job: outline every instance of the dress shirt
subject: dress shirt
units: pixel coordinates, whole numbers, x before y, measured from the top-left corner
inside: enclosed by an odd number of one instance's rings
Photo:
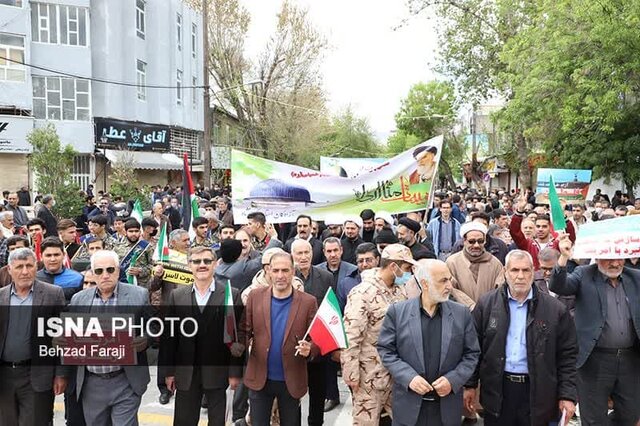
[[[201,312],[203,312],[205,306],[206,306],[211,295],[215,290],[215,281],[212,281],[208,289],[202,294],[196,288],[195,283],[191,289],[195,296],[196,302],[199,307]]]
[[[526,336],[527,318],[529,301],[533,296],[533,289],[531,289],[524,302],[520,303],[511,296],[509,289],[507,289],[510,320],[507,336],[505,354],[506,354],[505,371],[510,373],[523,374],[528,374]]]
[[[2,360],[10,362],[15,362],[27,360],[31,358],[31,313],[33,301],[33,286],[27,295],[24,299],[17,295],[14,283],[11,286],[10,298],[9,321],[7,328],[4,350],[2,354]]]

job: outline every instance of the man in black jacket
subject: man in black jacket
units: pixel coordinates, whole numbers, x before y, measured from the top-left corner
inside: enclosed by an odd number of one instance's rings
[[[485,412],[485,426],[517,425],[546,426],[552,422],[557,422],[565,410],[566,425],[575,412],[575,403],[577,399],[576,382],[576,365],[577,347],[575,327],[572,318],[564,305],[553,297],[543,293],[533,286],[534,267],[532,258],[526,251],[514,250],[507,255],[505,270],[506,284],[482,296],[472,312],[482,353],[476,371],[465,387],[464,396],[465,407],[472,412],[478,379],[482,385],[480,392],[480,400]]]

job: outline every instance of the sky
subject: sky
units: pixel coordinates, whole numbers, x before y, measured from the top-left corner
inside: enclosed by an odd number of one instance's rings
[[[296,4],[307,8],[312,21],[327,38],[330,45],[321,69],[324,77],[324,87],[327,94],[329,110],[335,114],[350,106],[358,116],[366,118],[374,134],[381,142],[385,141],[395,128],[394,116],[399,109],[401,99],[406,96],[411,86],[419,81],[427,81],[437,78],[433,68],[437,43],[433,21],[423,16],[413,17],[401,28],[394,30],[409,14],[404,0],[291,0]],[[248,57],[254,58],[275,28],[275,16],[282,4],[282,0],[242,0],[242,4],[248,9],[252,18],[246,45]]]

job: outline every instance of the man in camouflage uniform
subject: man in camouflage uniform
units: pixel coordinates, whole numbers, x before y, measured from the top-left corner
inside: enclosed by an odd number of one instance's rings
[[[191,248],[199,247],[203,247],[212,248],[214,244],[214,241],[207,237],[207,232],[209,228],[209,223],[207,218],[203,217],[199,217],[192,220],[192,226],[195,232],[195,236],[191,243]]]
[[[380,267],[362,272],[362,282],[351,290],[348,296],[344,314],[345,331],[350,346],[341,352],[342,375],[347,385],[351,388],[353,397],[353,424],[366,426],[377,425],[384,410],[391,416],[391,376],[381,362],[376,346],[381,327],[388,307],[393,303],[407,299],[404,285],[411,275],[412,266],[415,262],[408,248],[400,244],[391,244],[384,249],[381,256]]]
[[[127,282],[129,277],[136,277],[137,284],[140,286],[148,287],[148,283],[151,276],[151,272],[153,245],[141,237],[141,224],[135,219],[130,219],[124,224],[126,235],[126,241],[116,245],[114,251],[119,255],[121,273],[120,282]]]

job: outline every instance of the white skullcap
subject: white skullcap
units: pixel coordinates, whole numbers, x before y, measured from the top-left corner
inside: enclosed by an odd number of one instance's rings
[[[472,221],[466,223],[461,226],[460,233],[461,237],[465,238],[464,237],[468,232],[473,231],[478,231],[486,235],[488,230],[487,231],[487,227],[483,224],[476,221]]]
[[[355,216],[350,216],[345,219],[344,221],[345,225],[347,222],[351,222],[355,224],[361,229],[363,226],[363,222],[361,218],[357,215],[353,215]]]
[[[388,225],[393,226],[394,226],[394,220],[391,214],[385,211],[380,211],[375,214],[375,220],[379,219],[379,218],[384,220]]]

